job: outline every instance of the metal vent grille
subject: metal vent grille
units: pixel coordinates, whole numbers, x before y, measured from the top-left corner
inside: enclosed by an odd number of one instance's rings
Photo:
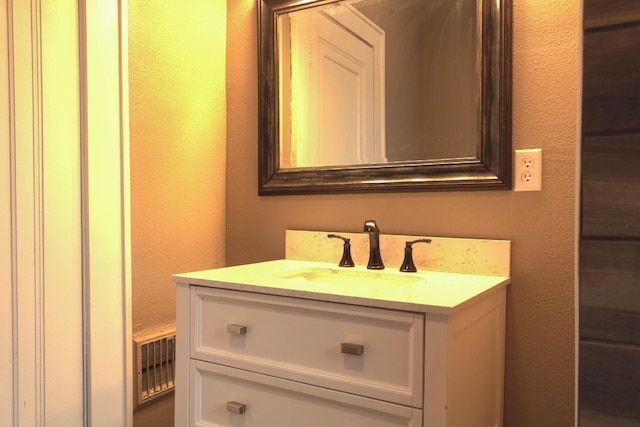
[[[137,357],[137,406],[168,393],[174,389],[175,369],[175,344],[176,336],[175,331],[167,334],[135,340],[135,344]]]

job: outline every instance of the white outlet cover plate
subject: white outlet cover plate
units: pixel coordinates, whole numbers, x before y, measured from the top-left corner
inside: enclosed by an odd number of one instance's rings
[[[514,161],[514,191],[541,191],[542,175],[542,149],[522,149],[520,150],[515,150]]]

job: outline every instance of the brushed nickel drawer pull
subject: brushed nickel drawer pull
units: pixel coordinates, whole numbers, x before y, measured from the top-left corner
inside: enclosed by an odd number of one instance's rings
[[[344,354],[358,355],[359,356],[363,354],[364,350],[364,346],[360,344],[348,343],[341,343],[341,353]]]
[[[246,411],[246,406],[245,404],[233,401],[230,401],[226,403],[226,407],[227,411],[238,414],[244,414]]]
[[[228,324],[227,327],[227,332],[234,335],[246,335],[247,329],[247,327],[243,325],[235,324]]]

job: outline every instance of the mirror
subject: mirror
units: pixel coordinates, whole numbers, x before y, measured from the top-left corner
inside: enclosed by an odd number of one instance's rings
[[[506,0],[357,0],[323,1],[261,0],[259,14],[259,195],[361,192],[486,189],[509,189],[511,181],[511,111],[510,8]]]

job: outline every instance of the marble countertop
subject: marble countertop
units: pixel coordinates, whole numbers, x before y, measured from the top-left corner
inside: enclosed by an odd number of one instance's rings
[[[272,261],[173,275],[173,280],[177,283],[292,297],[407,311],[448,315],[453,314],[480,299],[487,294],[496,291],[510,284],[510,277],[502,275],[461,274],[457,273],[433,271],[420,271],[416,273],[402,273],[391,268],[380,271],[368,270],[363,265],[350,268],[340,268],[334,263],[289,259],[281,259]],[[338,276],[345,280],[304,279],[304,271],[321,271]]]

